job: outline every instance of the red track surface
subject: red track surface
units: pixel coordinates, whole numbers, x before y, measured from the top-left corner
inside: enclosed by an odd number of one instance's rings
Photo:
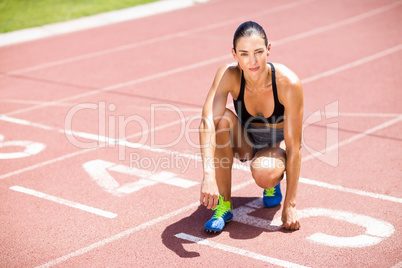
[[[402,259],[401,183],[402,123],[401,99],[402,33],[402,2],[388,0],[264,1],[217,0],[181,10],[81,32],[0,48],[0,114],[0,225],[0,267],[60,266],[65,267],[189,266],[249,267],[299,265],[317,267],[400,267]],[[220,235],[212,236],[204,233],[203,224],[212,214],[198,205],[199,187],[202,175],[197,146],[198,134],[189,130],[196,130],[201,109],[216,69],[224,62],[230,62],[231,37],[236,27],[245,20],[255,20],[264,26],[272,43],[271,61],[283,63],[295,71],[303,81],[305,97],[305,121],[303,135],[303,161],[298,196],[298,208],[302,217],[302,229],[290,232],[274,227],[282,208],[264,209],[259,207],[262,190],[252,183],[250,173],[240,166],[234,171],[233,188],[235,218]],[[71,207],[66,200],[108,212],[109,218],[84,209]],[[71,135],[63,133],[67,124],[75,132],[75,145]],[[119,146],[113,141],[101,142],[104,135],[121,141]],[[125,147],[124,136],[132,143]],[[149,183],[134,192],[140,183]],[[147,145],[136,149],[133,143]],[[130,165],[138,170],[123,170]]]

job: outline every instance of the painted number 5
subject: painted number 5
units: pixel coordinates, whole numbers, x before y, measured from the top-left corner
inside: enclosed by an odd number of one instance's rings
[[[395,230],[392,224],[375,218],[355,213],[338,210],[335,210],[323,208],[307,208],[298,211],[300,218],[319,217],[325,217],[340,221],[344,221],[364,228],[366,233],[350,237],[343,237],[330,235],[318,232],[311,235],[306,238],[309,241],[327,246],[357,248],[372,246],[379,243],[393,234]],[[280,216],[272,221],[249,215],[254,211],[263,207],[261,199],[256,199],[234,210],[234,216],[233,220],[246,224],[272,231],[279,230],[281,223]]]

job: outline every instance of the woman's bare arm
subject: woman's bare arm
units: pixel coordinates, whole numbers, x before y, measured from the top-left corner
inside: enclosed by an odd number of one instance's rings
[[[199,128],[200,142],[204,174],[201,186],[200,203],[204,205],[209,209],[214,208],[218,203],[219,192],[215,176],[214,161],[216,139],[215,134],[216,125],[224,114],[226,107],[226,103],[231,83],[230,76],[226,71],[230,65],[226,64],[219,68],[217,72],[213,83],[209,92],[203,108],[202,117]]]
[[[286,170],[287,186],[282,215],[282,220],[285,227],[287,229],[295,230],[300,228],[299,218],[296,209],[296,197],[300,172],[301,160],[301,155],[300,151],[302,134],[303,106],[303,91],[300,79],[291,71],[285,67],[283,72],[284,76],[283,90],[280,102],[281,101],[285,108],[284,133],[286,148]]]

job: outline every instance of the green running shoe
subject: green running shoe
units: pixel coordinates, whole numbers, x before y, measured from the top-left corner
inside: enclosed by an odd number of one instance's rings
[[[214,208],[215,212],[213,216],[210,220],[205,223],[205,230],[208,232],[220,233],[223,229],[225,225],[225,223],[231,221],[233,217],[233,213],[230,201],[224,201],[223,197],[224,196],[220,195],[218,205]]]

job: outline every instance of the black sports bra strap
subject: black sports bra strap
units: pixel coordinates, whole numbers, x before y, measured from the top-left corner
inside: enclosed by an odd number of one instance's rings
[[[279,102],[279,101],[277,93],[276,78],[275,73],[275,69],[272,63],[268,62],[268,63],[271,67],[272,82],[272,86],[274,99],[275,107]]]
[[[239,95],[238,94],[237,100],[239,100],[243,101],[244,99],[244,94],[245,84],[245,80],[243,71],[242,69],[241,76],[241,83]]]

